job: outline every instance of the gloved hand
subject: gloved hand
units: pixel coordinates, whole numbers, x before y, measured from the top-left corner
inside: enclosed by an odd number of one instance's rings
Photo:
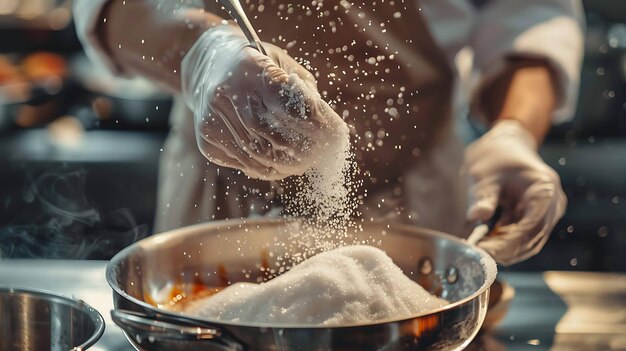
[[[240,29],[231,25],[222,25],[212,28],[201,35],[184,58],[181,65],[181,79],[183,95],[194,116],[198,146],[207,159],[219,165],[240,169],[248,176],[268,180],[275,180],[303,173],[319,160],[320,148],[328,145],[332,139],[348,135],[347,124],[320,98],[313,75],[280,49],[268,43],[264,43],[269,58],[251,47]]]
[[[498,123],[485,135],[467,147],[465,154],[465,168],[469,176],[471,205],[467,213],[467,219],[471,221],[488,221],[494,214],[497,207],[501,208],[502,214],[493,233],[479,242],[478,246],[484,249],[501,264],[510,265],[524,260],[538,253],[547,241],[550,233],[565,211],[567,200],[562,188],[558,174],[544,162],[536,152],[537,147],[535,139],[519,122],[512,120],[505,120]]]

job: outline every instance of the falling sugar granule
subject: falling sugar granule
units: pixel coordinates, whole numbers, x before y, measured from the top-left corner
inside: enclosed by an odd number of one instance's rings
[[[350,147],[349,129],[345,123],[326,103],[319,99],[315,112],[323,114],[324,125],[321,131],[316,130],[317,135],[308,136],[314,141],[313,145],[303,147],[312,147],[311,157],[306,162],[308,169],[303,176],[293,177],[287,181],[283,198],[287,215],[302,221],[295,231],[291,226],[287,234],[290,238],[291,251],[297,251],[305,258],[319,252],[347,244],[348,230],[356,227],[352,219],[356,213],[358,202],[357,191],[358,187],[354,176],[357,171],[356,165]],[[312,107],[305,103],[302,96],[285,86],[281,92],[287,107],[293,110],[296,118],[305,118]]]

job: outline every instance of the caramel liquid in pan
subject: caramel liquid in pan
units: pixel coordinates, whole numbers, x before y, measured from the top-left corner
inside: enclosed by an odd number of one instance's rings
[[[169,304],[156,304],[155,307],[163,308],[172,311],[180,312],[184,310],[187,304],[197,300],[204,299],[214,295],[224,289],[226,287],[207,287],[203,285],[199,285],[193,284],[191,288],[193,292],[188,295],[183,292],[184,290],[188,290],[189,288],[188,284],[183,288],[177,286],[173,288],[170,294]]]
[[[177,312],[183,311],[188,303],[214,295],[229,286],[233,280],[231,279],[232,274],[228,273],[224,264],[218,264],[216,272],[218,279],[218,284],[212,286],[208,286],[198,278],[191,282],[176,282],[169,292],[167,301],[160,301],[148,292],[144,292],[144,301],[155,307]],[[267,250],[261,250],[260,279],[265,282],[274,277],[270,275],[269,262],[269,254]]]
[[[226,275],[226,271],[221,264],[217,271],[219,278],[219,286],[208,286],[197,277],[193,282],[176,282],[170,290],[167,296],[168,297],[167,301],[159,301],[147,292],[144,292],[144,301],[158,308],[162,308],[167,310],[179,312],[184,310],[186,305],[187,304],[193,301],[209,297],[221,291],[227,287],[230,282]]]

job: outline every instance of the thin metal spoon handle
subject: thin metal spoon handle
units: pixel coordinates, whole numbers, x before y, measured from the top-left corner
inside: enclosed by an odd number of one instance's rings
[[[262,53],[262,54],[267,55],[267,53],[262,44],[256,32],[252,26],[243,9],[239,0],[218,0],[224,6],[231,16],[237,23],[250,43],[250,45]]]

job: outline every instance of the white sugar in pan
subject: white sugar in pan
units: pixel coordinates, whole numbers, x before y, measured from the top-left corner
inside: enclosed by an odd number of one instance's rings
[[[382,250],[371,246],[359,245],[339,248],[318,254],[302,262],[289,271],[265,283],[260,284],[248,283],[237,283],[232,285],[215,295],[192,301],[183,308],[184,313],[203,318],[212,317],[220,320],[249,323],[312,324],[332,326],[397,318],[407,318],[412,315],[427,312],[445,306],[449,302],[429,294],[425,289],[405,275]]]

